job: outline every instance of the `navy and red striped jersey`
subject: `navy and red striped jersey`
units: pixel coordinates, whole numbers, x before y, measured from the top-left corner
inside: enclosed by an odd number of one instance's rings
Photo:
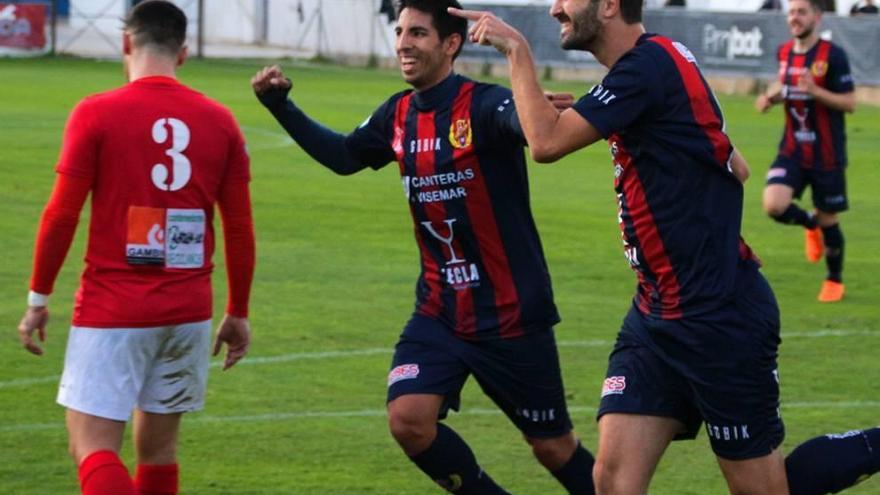
[[[453,74],[437,86],[422,92],[405,91],[392,96],[363,124],[346,138],[346,146],[362,163],[378,169],[393,161],[398,162],[405,195],[410,207],[422,268],[416,289],[416,313],[437,319],[465,340],[482,340],[516,337],[533,331],[546,330],[560,320],[553,299],[550,279],[538,233],[530,209],[523,134],[516,117],[510,90],[501,87],[477,82]]]
[[[799,80],[803,77],[812,77],[816,85],[835,93],[846,93],[854,91],[854,84],[846,54],[842,49],[828,41],[821,39],[805,53],[795,53],[793,39],[780,46],[777,55],[779,62],[779,78],[782,85],[782,94],[784,99],[785,127],[779,148],[779,155],[796,160],[802,167],[829,170],[846,167],[847,162],[844,112],[830,108],[818,102],[810,95],[798,89]]]
[[[618,220],[622,231],[625,256],[639,279],[634,303],[644,314],[666,319],[673,319],[705,313],[733,298],[738,264],[744,258],[752,258],[750,249],[741,241],[740,232],[743,201],[743,187],[733,174],[729,164],[732,148],[721,111],[692,54],[684,45],[661,36],[646,34],[640,37],[635,47],[621,57],[598,86],[594,86],[573,108],[608,139],[613,157],[615,188],[619,202]]]

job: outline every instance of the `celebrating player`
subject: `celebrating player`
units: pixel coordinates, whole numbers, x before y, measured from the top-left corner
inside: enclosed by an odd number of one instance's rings
[[[840,228],[838,214],[848,209],[845,176],[847,162],[844,112],[853,112],[856,104],[853,81],[845,51],[829,41],[819,39],[818,29],[822,14],[819,0],[791,0],[788,7],[788,23],[792,39],[781,45],[778,51],[780,84],[774,84],[768,92],[757,97],[755,105],[759,111],[765,112],[775,104],[784,103],[785,127],[778,154],[767,175],[767,184],[764,191],[763,206],[769,216],[780,223],[801,225],[805,228],[806,256],[810,262],[819,262],[824,251],[828,273],[817,298],[822,302],[837,302],[844,297],[843,270],[844,238]],[[809,183],[816,212],[808,212],[793,204],[793,197],[799,198]]]
[[[54,190],[43,213],[37,237],[28,308],[18,329],[24,348],[37,355],[43,352],[34,336],[44,341],[48,317],[47,300],[73,239],[80,212],[90,191],[92,196],[86,265],[77,295],[57,403],[65,407],[70,452],[78,467],[82,494],[176,494],[178,489],[177,440],[182,413],[203,408],[210,352],[212,305],[210,273],[214,248],[213,213],[216,202],[222,215],[229,285],[227,313],[219,327],[213,351],[216,355],[224,342],[228,347],[224,368],[229,368],[246,354],[249,342],[248,301],[254,266],[254,241],[248,185],[249,161],[241,133],[229,110],[175,80],[176,68],[186,60],[186,16],[170,2],[151,0],[139,4],[126,17],[123,35],[124,67],[129,83],[118,89],[89,97],[77,104],[66,126]],[[137,466],[134,481],[118,456],[125,426],[133,411]]]
[[[512,86],[522,127],[535,160],[550,162],[604,138],[609,141],[626,258],[638,277],[638,289],[610,357],[599,410],[599,444],[594,475],[598,494],[643,494],[661,456],[673,438],[694,438],[703,423],[732,494],[789,494],[785,465],[779,447],[785,433],[780,415],[777,359],[780,315],[773,295],[751,250],[740,237],[744,182],[749,169],[725,133],[722,113],[691,52],[681,43],[645,31],[641,23],[642,0],[555,0],[550,12],[560,22],[562,48],[590,51],[610,72],[570,109],[558,113],[542,96],[528,44],[521,34],[490,13],[450,10],[455,14],[475,21],[468,35],[475,42],[496,47],[509,60]],[[792,493],[797,495],[836,492],[880,468],[880,429],[816,439],[799,447],[788,462]]]
[[[552,327],[559,321],[539,237],[530,210],[523,137],[508,89],[469,80],[453,72],[453,62],[462,47],[468,23],[447,13],[446,8],[460,6],[456,0],[405,0],[399,4],[396,48],[402,76],[414,89],[395,94],[348,136],[336,133],[311,120],[286,97],[292,85],[277,66],[264,68],[251,81],[256,94],[291,136],[318,162],[339,174],[351,174],[368,167],[378,169],[395,160],[399,165],[421,259],[415,310],[396,347],[388,379],[388,410],[390,431],[410,459],[433,480],[452,493],[481,495],[506,493],[481,469],[469,447],[454,431],[440,422],[451,408],[458,410],[462,386],[470,374],[524,435],[538,460],[573,494],[593,493],[591,474],[593,459],[571,432]]]

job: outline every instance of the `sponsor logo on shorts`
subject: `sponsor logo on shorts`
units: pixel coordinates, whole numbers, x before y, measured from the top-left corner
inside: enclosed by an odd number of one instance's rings
[[[414,379],[418,377],[419,373],[419,364],[403,364],[394,368],[389,372],[387,385],[390,387],[393,384],[403,380]]]
[[[748,425],[739,425],[723,426],[706,423],[707,432],[709,437],[716,440],[725,441],[734,441],[747,440],[751,438],[748,429]]]
[[[787,176],[787,170],[783,168],[774,167],[776,168],[770,168],[767,174],[767,179],[780,178]]]
[[[610,395],[621,395],[624,393],[626,386],[626,380],[625,376],[613,376],[605,379],[604,382],[601,396],[604,397]]]
[[[830,205],[839,204],[843,204],[845,201],[845,197],[842,195],[837,195],[833,196],[826,196],[825,199],[825,203]]]
[[[541,422],[554,421],[556,417],[555,409],[533,409],[523,408],[516,411],[518,415],[532,422],[537,423]]]

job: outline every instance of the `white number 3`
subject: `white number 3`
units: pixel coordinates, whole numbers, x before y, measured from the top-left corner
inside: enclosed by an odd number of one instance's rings
[[[171,147],[165,151],[166,156],[171,157],[173,166],[173,179],[168,185],[169,169],[165,164],[158,163],[153,166],[151,173],[151,177],[154,185],[161,190],[168,191],[177,191],[184,187],[191,178],[191,164],[188,158],[181,153],[188,147],[190,139],[190,131],[186,124],[180,120],[173,118],[161,118],[154,123],[152,129],[152,139],[159,144],[163,144],[168,140],[169,134],[166,125],[171,129]]]

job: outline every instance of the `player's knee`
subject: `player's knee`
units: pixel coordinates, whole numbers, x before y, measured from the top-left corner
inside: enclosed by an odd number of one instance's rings
[[[546,468],[551,471],[557,470],[563,467],[568,462],[577,446],[577,442],[571,434],[559,437],[546,439],[540,438],[525,437],[532,449],[533,454],[538,461]]]
[[[763,202],[763,210],[768,216],[772,218],[776,218],[782,216],[786,211],[789,205],[783,202],[765,198]]]
[[[600,458],[596,460],[593,469],[593,479],[597,495],[618,495],[627,494],[626,487],[626,480],[623,476],[620,464],[613,461],[604,460]]]
[[[389,410],[389,429],[391,434],[408,455],[414,455],[423,451],[428,448],[436,435],[436,420],[428,420],[417,415],[409,414],[408,412],[393,408]]]

